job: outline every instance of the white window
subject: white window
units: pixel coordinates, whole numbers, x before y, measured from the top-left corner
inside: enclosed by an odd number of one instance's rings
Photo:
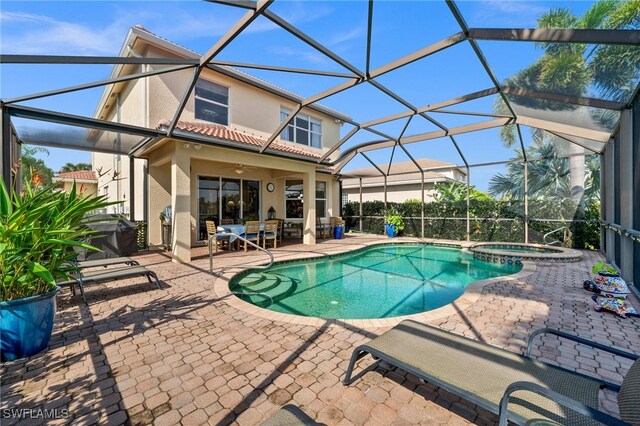
[[[298,114],[284,130],[281,134],[281,139],[317,148],[321,148],[322,144],[322,124],[320,120],[304,114]],[[289,109],[282,107],[281,110],[281,123],[287,120],[292,111]]]
[[[299,219],[303,218],[303,180],[286,180],[285,196],[286,216],[287,219]],[[327,206],[327,193],[326,182],[318,181],[316,183],[316,216],[322,218],[326,218]]]
[[[325,218],[327,216],[326,211],[327,213],[327,195],[326,182],[318,181],[316,183],[316,216],[321,218]]]
[[[195,89],[195,118],[198,119],[224,125],[228,125],[228,117],[229,103],[228,88],[208,81],[203,79],[199,79],[196,84]]]
[[[286,180],[285,185],[285,203],[286,219],[303,219],[303,180]]]

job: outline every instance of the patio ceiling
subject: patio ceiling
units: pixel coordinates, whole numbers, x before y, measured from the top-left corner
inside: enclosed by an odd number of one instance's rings
[[[397,148],[421,170],[413,157],[430,155],[422,150],[425,142],[445,144],[458,155],[462,168],[481,164],[469,158],[467,144],[455,138],[468,134],[484,135],[478,139],[498,138],[501,127],[512,126],[518,137],[519,149],[526,149],[523,128],[541,129],[554,135],[564,142],[585,149],[587,153],[601,153],[617,129],[621,110],[629,107],[637,97],[640,87],[636,79],[635,91],[624,99],[610,99],[564,93],[562,89],[550,92],[521,87],[494,72],[494,58],[501,54],[495,43],[502,46],[520,43],[574,43],[594,45],[616,45],[623,49],[640,49],[640,30],[598,30],[471,27],[455,1],[443,2],[442,18],[452,21],[451,33],[404,55],[400,46],[395,59],[374,67],[372,39],[378,21],[374,20],[375,11],[384,5],[372,0],[365,7],[366,39],[362,64],[354,65],[338,53],[338,49],[309,35],[282,16],[288,2],[259,1],[215,1],[218,7],[240,8],[246,10],[231,28],[199,58],[94,57],[84,56],[0,55],[0,64],[114,64],[114,69],[110,78],[59,89],[2,100],[3,111],[9,115],[21,141],[28,144],[125,154],[136,157],[146,145],[167,137],[187,140],[193,136],[175,129],[201,72],[208,68],[290,100],[297,105],[286,120],[254,151],[270,155],[287,155],[269,148],[298,111],[307,108],[327,114],[344,124],[340,141],[318,160],[300,156],[300,161],[313,161],[337,174],[356,156],[361,155],[384,175]],[[169,74],[192,68],[193,74],[168,125],[158,128],[144,127],[33,107],[30,101],[90,90],[108,88],[154,75]],[[241,57],[234,58],[233,42],[251,32],[252,26],[260,20],[276,27],[323,58],[324,70],[248,62]],[[395,82],[411,77],[419,81],[420,67],[441,65],[443,74],[459,65],[446,62],[447,54],[454,51],[466,53],[475,70],[476,90],[450,97],[434,99],[430,91],[417,88],[408,93]],[[259,73],[295,74],[334,82],[322,90],[301,96],[245,73],[243,69]],[[394,113],[363,119],[371,105],[364,102],[354,109],[340,106],[340,101],[351,94],[364,95],[390,103]],[[162,65],[158,70],[116,75],[116,68],[143,64]],[[383,162],[371,160],[368,152],[391,149],[391,157]],[[198,143],[230,146],[229,141],[198,138]],[[497,158],[496,163],[512,162],[514,158]],[[459,89],[456,83],[448,85],[452,94]],[[406,146],[419,146],[411,153]],[[341,8],[338,1],[332,7]],[[322,101],[331,103],[329,109]]]

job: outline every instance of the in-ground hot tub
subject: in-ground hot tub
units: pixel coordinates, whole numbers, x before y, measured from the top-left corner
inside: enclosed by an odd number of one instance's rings
[[[580,260],[582,255],[579,251],[567,248],[553,246],[533,244],[515,243],[506,242],[508,243],[479,243],[470,247],[468,251],[472,252],[475,259],[498,263],[516,264],[520,263],[524,260],[554,262],[575,262]]]

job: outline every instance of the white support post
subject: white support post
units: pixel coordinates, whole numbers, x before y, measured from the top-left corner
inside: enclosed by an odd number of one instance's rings
[[[312,171],[304,175],[303,184],[303,245],[316,245],[316,179],[315,170]]]
[[[182,143],[177,143],[172,156],[171,171],[171,197],[173,209],[172,224],[172,260],[175,262],[186,263],[191,261],[191,213],[190,209],[191,205],[190,197],[191,193],[190,182],[190,152],[182,148]]]

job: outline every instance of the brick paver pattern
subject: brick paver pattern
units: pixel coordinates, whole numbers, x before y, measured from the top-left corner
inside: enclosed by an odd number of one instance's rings
[[[172,263],[168,252],[149,252],[135,257],[144,265],[157,272],[164,285],[161,291],[144,279],[126,280],[87,287],[88,308],[66,288],[60,295],[53,337],[47,351],[25,360],[2,364],[1,409],[56,410],[57,420],[32,419],[19,424],[141,424],[174,425],[224,424],[257,425],[286,403],[296,404],[317,421],[331,425],[474,424],[494,424],[498,418],[487,411],[398,369],[378,366],[348,388],[340,383],[354,347],[384,332],[387,328],[363,328],[332,322],[319,326],[279,323],[236,309],[216,296],[215,286],[226,286],[228,277],[241,270],[232,266],[264,262],[264,256],[258,253],[221,252],[215,256],[215,275],[209,275],[206,248],[193,249],[194,259],[190,264]],[[590,295],[581,285],[590,275],[590,267],[603,256],[596,252],[585,252],[582,262],[562,264],[539,264],[535,273],[521,280],[487,285],[476,303],[454,315],[433,322],[435,326],[522,354],[529,334],[539,327],[552,327],[625,350],[636,351],[640,348],[640,321],[594,311]],[[581,372],[620,382],[630,364],[584,347],[546,336],[534,355]],[[344,251],[380,240],[369,236],[349,236],[341,241],[328,240],[311,247],[288,245],[273,251],[278,259],[301,257]],[[606,394],[601,400],[606,409],[615,413],[615,397]],[[362,359],[358,368],[372,364],[370,359]],[[3,418],[3,426],[19,421]]]

